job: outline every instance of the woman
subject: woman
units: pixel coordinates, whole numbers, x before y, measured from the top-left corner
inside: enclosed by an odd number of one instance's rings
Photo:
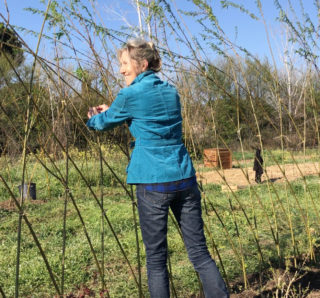
[[[203,228],[203,223],[201,215],[200,193],[197,186],[194,169],[190,158],[182,141],[182,124],[180,100],[176,89],[155,75],[161,68],[161,59],[153,44],[140,39],[136,39],[127,43],[118,53],[120,64],[120,72],[124,77],[128,87],[121,90],[110,107],[103,105],[91,108],[88,113],[89,118],[87,125],[90,129],[101,130],[108,130],[127,121],[131,133],[135,139],[135,147],[132,153],[131,160],[127,168],[127,183],[136,185],[139,217],[143,240],[146,251],[148,281],[149,291],[152,298],[157,297],[165,298],[170,296],[167,266],[167,226],[168,212],[170,207],[181,229],[190,260],[199,274],[203,285],[205,297],[228,297],[228,292],[219,272],[207,249]]]
[[[260,184],[261,182],[261,177],[263,173],[263,158],[261,156],[261,149],[257,148],[256,151],[255,156],[253,169],[255,172],[255,182]]]

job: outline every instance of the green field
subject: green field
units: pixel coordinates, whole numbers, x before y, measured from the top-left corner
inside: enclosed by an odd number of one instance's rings
[[[319,221],[320,187],[318,176],[297,180],[289,185],[281,184],[265,184],[230,193],[222,192],[219,185],[211,184],[203,186],[203,215],[206,226],[207,241],[211,252],[221,270],[225,272],[230,285],[244,276],[271,268],[293,264],[296,257],[298,264],[302,257],[310,265],[315,258],[320,244]],[[74,166],[70,163],[69,176],[69,188],[75,203],[68,197],[67,201],[65,238],[66,242],[64,278],[64,293],[77,295],[86,290],[97,297],[101,289],[101,278],[75,205],[79,208],[86,229],[100,265],[102,264],[102,231],[101,210],[96,200],[101,201],[101,189],[103,193],[104,209],[111,226],[104,219],[104,281],[111,297],[139,297],[139,290],[124,254],[128,259],[139,282],[135,228],[131,200],[115,177],[104,166],[103,173],[103,188],[99,185],[101,180],[99,159],[94,156],[83,156],[83,153],[74,152],[72,156],[85,179],[81,178]],[[27,178],[37,184],[37,202],[25,201],[24,212],[32,226],[51,267],[56,284],[61,288],[64,207],[65,203],[65,186],[41,166],[32,156],[28,159]],[[38,248],[27,225],[22,221],[19,290],[21,297],[50,297],[57,293]],[[16,209],[4,207],[10,198],[9,191],[0,183],[0,262],[0,284],[6,296],[13,297],[15,291],[17,232],[19,214]],[[183,243],[174,223],[170,218],[168,235],[173,292],[179,297],[189,297],[200,292],[197,277],[187,258]],[[21,181],[21,163],[1,159],[1,173],[16,197],[19,197],[18,186]],[[105,153],[105,159],[124,182],[126,160],[116,153],[110,154]],[[143,294],[148,298],[143,246],[139,230],[139,242],[141,258],[142,288]],[[56,162],[55,169],[48,159],[41,159],[53,173],[65,175],[65,161]],[[115,234],[123,250],[123,254],[116,239]],[[271,276],[273,271],[267,270]]]

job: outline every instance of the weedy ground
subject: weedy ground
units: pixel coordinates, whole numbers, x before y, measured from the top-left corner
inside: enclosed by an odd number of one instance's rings
[[[319,289],[312,279],[307,282],[304,277],[310,268],[317,274],[316,262],[319,257],[320,240],[318,210],[314,205],[319,206],[320,200],[320,190],[319,177],[312,176],[297,180],[288,185],[284,184],[270,185],[265,184],[251,187],[233,193],[221,191],[221,186],[216,184],[203,185],[203,216],[209,249],[234,293],[243,292],[246,297],[284,297],[286,293],[291,297],[306,297],[313,290]],[[37,201],[26,200],[24,210],[44,250],[57,282],[61,283],[63,232],[63,221],[65,198],[65,187],[31,157],[28,159],[27,179],[37,185]],[[65,267],[64,293],[70,297],[87,296],[99,296],[101,289],[100,277],[76,210],[68,197],[67,206]],[[103,194],[105,211],[137,277],[138,267],[135,233],[131,200],[115,177],[108,170],[104,168],[103,183]],[[13,297],[15,289],[15,282],[18,212],[10,203],[11,199],[8,191],[0,183],[0,284],[8,297]],[[38,249],[26,225],[22,224],[22,229],[19,291],[22,297],[52,297],[56,293]],[[109,226],[104,222],[105,229],[104,234],[105,283],[111,297],[138,297],[138,289],[127,263]],[[188,260],[182,240],[173,221],[169,218],[168,236],[170,265],[172,277],[172,291],[179,297],[196,297],[199,293],[199,284],[197,276]],[[102,234],[101,211],[88,187],[74,167],[70,164],[69,177],[69,188],[81,213],[100,264],[102,252]],[[97,158],[77,153],[72,156],[100,201],[101,195],[99,163]],[[19,197],[18,186],[21,182],[21,163],[1,158],[1,171],[16,197]],[[125,181],[126,159],[117,154],[109,154],[106,158],[121,180]],[[139,240],[142,268],[142,288],[144,295],[148,298],[143,245],[139,231]],[[65,172],[65,160],[56,163],[63,173]],[[235,153],[232,158],[242,159],[241,153]],[[47,160],[47,165],[53,172],[57,172]],[[246,152],[246,158],[253,158],[253,154]],[[280,160],[280,152],[272,152]],[[269,164],[276,162],[274,158],[269,158]],[[288,162],[293,162],[287,154]]]

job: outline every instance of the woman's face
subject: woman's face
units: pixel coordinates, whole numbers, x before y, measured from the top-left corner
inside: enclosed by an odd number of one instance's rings
[[[130,58],[128,51],[123,51],[120,57],[120,73],[124,76],[125,80],[127,86],[129,86],[137,76],[141,73],[146,70],[147,66],[146,68],[143,62],[142,65],[139,65],[138,62]]]

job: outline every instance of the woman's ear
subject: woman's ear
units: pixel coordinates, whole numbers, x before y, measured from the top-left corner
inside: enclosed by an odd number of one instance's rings
[[[145,59],[144,59],[141,64],[141,68],[142,72],[146,71],[148,68],[148,61]]]

